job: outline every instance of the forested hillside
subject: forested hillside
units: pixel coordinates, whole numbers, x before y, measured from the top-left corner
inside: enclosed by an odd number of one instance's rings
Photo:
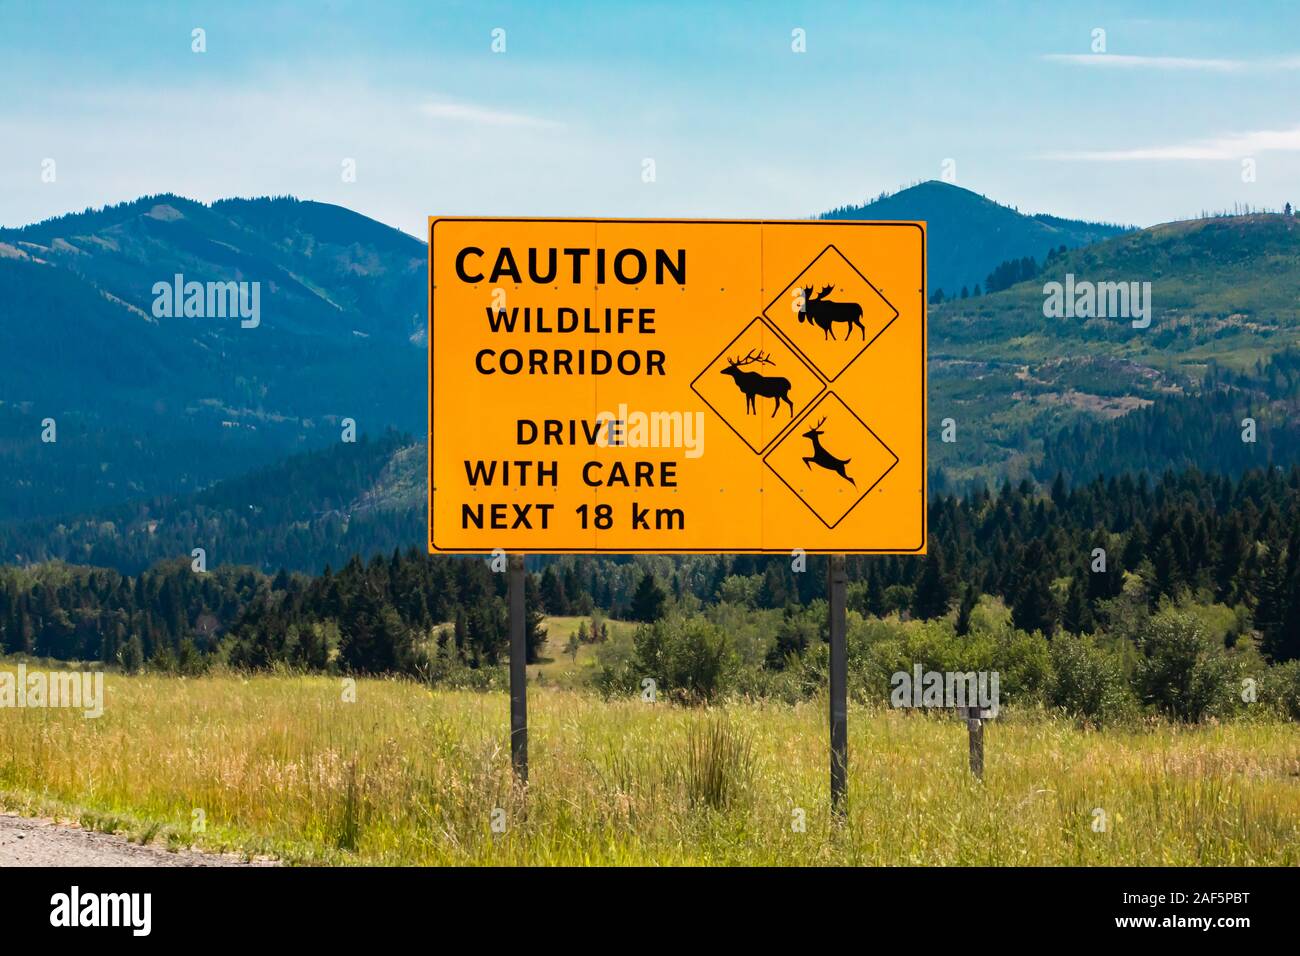
[[[1085,482],[1093,472],[1114,473],[1126,455],[1131,467],[1158,471],[1190,465],[1234,473],[1269,460],[1292,461],[1291,411],[1297,400],[1288,352],[1300,344],[1300,221],[1294,215],[1256,214],[1166,224],[1053,255],[1035,277],[999,292],[930,307],[930,420],[936,437],[945,417],[956,423],[955,442],[932,441],[932,463],[939,471],[939,487],[1028,476],[1050,478],[1059,468]],[[1135,328],[1133,315],[1055,317],[1044,315],[1045,282],[1064,283],[1068,275],[1077,283],[1150,283],[1148,327]],[[1258,446],[1240,443],[1240,420],[1248,414],[1262,422]],[[1236,446],[1223,442],[1236,424]],[[1148,407],[1147,415],[1123,417]]]
[[[992,473],[985,469],[972,481],[964,463],[989,460],[1007,454],[1000,442],[1025,444],[1010,472],[1046,488],[1060,473],[1068,486],[1085,485],[1097,477],[1145,474],[1149,479],[1193,468],[1212,475],[1239,476],[1249,470],[1300,463],[1300,351],[1287,349],[1240,372],[1208,362],[1201,379],[1179,390],[1163,388],[1137,364],[1108,360],[1041,366],[1033,379],[1022,378],[1003,389],[993,371],[972,375],[946,391],[947,412],[958,415],[957,442],[932,441],[932,492],[952,492],[967,483],[983,488]],[[279,568],[318,574],[327,564],[340,567],[356,554],[364,559],[421,544],[425,519],[425,449],[412,437],[390,432],[296,456],[189,495],[157,496],[56,519],[0,523],[0,561],[22,564],[61,559],[135,574],[153,563],[203,547],[212,563],[250,564],[270,574]],[[972,421],[974,407],[1000,403],[1008,409],[1041,407],[1060,391],[1111,399],[1124,413],[1063,417],[1055,432],[1031,440],[1027,424],[1005,429],[992,420]],[[932,397],[931,431],[936,436],[944,429]],[[1140,387],[1149,397],[1135,403],[1127,393]]]
[[[423,540],[425,465],[424,447],[408,437],[391,431],[373,439],[363,433],[355,443],[337,442],[326,449],[297,455],[188,495],[149,497],[83,514],[0,524],[0,561],[22,564],[59,560],[115,569],[132,575],[165,558],[189,555],[195,547],[204,549],[211,564],[251,565],[271,573],[280,568],[318,573],[327,563],[339,567],[355,554],[367,556]]]
[[[72,514],[134,498],[185,494],[307,449],[323,447],[339,439],[342,419],[351,417],[362,431],[423,428],[425,246],[421,241],[341,207],[287,198],[221,201],[208,205],[173,195],[158,195],[14,229],[0,229],[0,354],[7,358],[0,384],[0,471],[11,480],[0,483],[0,521]],[[157,284],[171,285],[179,275],[184,283],[246,282],[249,306],[256,282],[258,315],[247,327],[239,315],[188,314],[155,314]],[[54,442],[44,433],[46,419],[58,425]]]
[[[1210,363],[1203,381],[1189,393],[1160,395],[1147,404],[1113,420],[1082,420],[1046,440],[1034,473],[1040,480],[1049,480],[1059,470],[1069,478],[1118,475],[1126,472],[1156,474],[1193,467],[1212,473],[1234,475],[1250,467],[1287,466],[1300,460],[1300,352],[1287,350],[1247,371],[1235,372]]]
[[[1045,497],[1026,484],[962,498],[943,496],[931,503],[931,550],[927,557],[850,558],[850,606],[861,615],[948,619],[956,634],[968,632],[979,595],[993,596],[1009,608],[1011,624],[1021,633],[1134,635],[1138,619],[1166,602],[1222,607],[1237,638],[1257,632],[1261,651],[1276,662],[1300,658],[1300,468],[1287,471],[1253,471],[1237,481],[1187,472],[1157,481],[1114,477],[1069,490],[1059,481]],[[198,574],[185,559],[162,563],[138,575],[58,564],[0,569],[0,639],[6,652],[194,669],[216,661],[257,668],[281,661],[312,669],[429,674],[480,670],[498,663],[505,647],[505,579],[482,560],[432,557],[414,550],[347,565],[316,577],[229,567]],[[824,563],[815,557],[797,574],[788,558],[702,556],[629,560],[559,558],[530,577],[530,605],[535,612],[584,615],[602,607],[619,616],[648,619],[704,606],[783,611],[791,623],[763,629],[755,657],[769,670],[784,670],[787,656],[813,651],[823,640]],[[536,655],[542,635],[537,615],[530,621],[530,654]]]

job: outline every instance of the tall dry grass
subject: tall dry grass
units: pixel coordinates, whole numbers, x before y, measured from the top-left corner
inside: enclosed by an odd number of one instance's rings
[[[975,784],[966,770],[966,730],[956,718],[882,710],[850,709],[850,807],[843,825],[828,813],[826,710],[822,704],[735,703],[707,710],[600,698],[553,688],[534,689],[530,697],[531,785],[526,794],[512,784],[507,743],[508,699],[501,693],[437,692],[403,681],[360,680],[354,703],[344,703],[338,678],[291,676],[176,678],[108,675],[106,714],[95,721],[66,710],[0,709],[0,802],[21,810],[79,816],[89,824],[305,862],[388,864],[918,864],[929,865],[1300,864],[1300,729],[1273,722],[1096,732],[1048,717],[998,719],[986,727],[986,781]],[[201,811],[207,830],[191,834],[196,809]]]

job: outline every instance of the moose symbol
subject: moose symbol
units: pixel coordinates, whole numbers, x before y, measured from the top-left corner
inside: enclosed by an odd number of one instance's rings
[[[834,456],[821,446],[819,439],[824,433],[821,428],[827,418],[822,417],[816,425],[801,436],[811,440],[814,451],[814,455],[802,458],[807,468],[811,468],[811,463],[815,463],[820,467],[836,473],[856,487],[856,483],[845,471],[845,467],[852,459],[840,459]]]
[[[859,328],[865,342],[865,327],[861,321],[862,313],[862,306],[855,302],[839,302],[825,298],[833,291],[834,285],[826,285],[814,297],[812,287],[804,287],[799,305],[799,323],[807,322],[815,324],[823,330],[825,339],[836,339],[832,325],[837,322],[844,322],[849,324],[845,340],[850,336],[853,327]]]
[[[730,376],[746,397],[746,413],[755,413],[756,396],[769,397],[774,399],[774,409],[771,417],[775,417],[783,400],[789,407],[790,415],[793,416],[793,404],[787,396],[792,383],[784,377],[770,377],[754,371],[742,371],[743,366],[754,364],[775,365],[770,359],[761,352],[755,355],[755,350],[751,350],[744,358],[728,359],[728,366],[721,370],[721,374]]]

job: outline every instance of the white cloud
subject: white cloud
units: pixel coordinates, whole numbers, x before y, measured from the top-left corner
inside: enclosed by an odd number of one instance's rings
[[[1300,152],[1300,126],[1289,130],[1254,131],[1168,145],[1108,150],[1091,150],[1055,152],[1038,155],[1034,159],[1105,162],[1142,161],[1232,160],[1272,151]]]
[[[448,102],[433,102],[423,104],[418,107],[419,112],[429,118],[481,126],[530,128],[560,128],[563,124],[549,120],[524,114],[497,110],[471,104]]]
[[[619,89],[608,87],[608,100],[552,107],[511,101],[505,93],[469,98],[428,86],[415,93],[344,74],[284,73],[243,82],[57,87],[0,106],[0,139],[24,144],[28,157],[0,148],[0,226],[15,226],[74,210],[166,191],[205,201],[226,197],[288,194],[342,205],[422,237],[428,214],[572,216],[577,215],[787,217],[807,216],[843,194],[855,195],[878,174],[864,170],[863,148],[823,159],[811,193],[805,151],[778,126],[763,131],[740,151],[725,134],[702,136],[661,120],[648,132],[639,112],[619,117],[608,105],[626,100]],[[58,183],[41,185],[39,159],[48,156],[58,159]],[[642,158],[657,159],[658,181],[649,185],[641,179]],[[355,160],[355,182],[341,179],[343,160]]]
[[[123,84],[42,90],[16,107],[0,106],[0,140],[25,144],[34,155],[22,170],[8,149],[0,149],[0,225],[19,225],[59,213],[166,191],[205,201],[224,197],[290,194],[344,205],[421,236],[427,214],[485,211],[544,213],[610,177],[606,144],[596,132],[567,125],[560,134],[528,108],[506,113],[437,90],[411,95],[400,89],[373,86],[352,76],[271,76],[244,83]],[[49,156],[58,160],[58,182],[41,187],[39,158]],[[356,180],[345,183],[340,172],[345,159],[355,160]]]
[[[1226,73],[1254,71],[1283,71],[1300,69],[1300,57],[1288,57],[1256,60],[1130,55],[1103,53],[1088,54],[1044,54],[1042,58],[1049,61],[1105,69],[1151,69],[1173,71],[1204,71]]]
[[[1171,70],[1207,70],[1223,72],[1232,72],[1247,68],[1245,61],[1221,59],[1126,55],[1103,53],[1089,54],[1044,54],[1043,59],[1055,62],[1060,62],[1099,68],[1149,68]]]

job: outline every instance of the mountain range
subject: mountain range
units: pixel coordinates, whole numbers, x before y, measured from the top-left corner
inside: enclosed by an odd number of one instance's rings
[[[421,241],[341,207],[289,198],[226,200],[207,205],[170,194],[0,231],[0,354],[6,355],[0,412],[0,562],[60,558],[135,571],[202,538],[218,561],[314,569],[361,554],[421,543],[424,486],[422,433],[425,426],[425,246]],[[1290,367],[1269,364],[1300,343],[1300,249],[1295,218],[1273,215],[1207,219],[1137,230],[1020,212],[949,184],[931,182],[825,216],[928,220],[931,287],[975,285],[1002,262],[1024,260],[1032,274],[1008,289],[934,305],[930,314],[930,410],[935,488],[1021,477],[1050,478],[1058,464],[1080,481],[1125,461],[1114,435],[1146,436],[1142,468],[1196,464],[1237,471],[1288,456],[1300,443],[1287,421],[1297,401]],[[1043,284],[1071,274],[1081,279],[1152,282],[1153,324],[1139,331],[1124,319],[1049,319],[1043,315]],[[261,322],[247,329],[235,318],[155,315],[155,286],[177,277],[261,283]],[[1198,420],[1211,388],[1221,417],[1256,407],[1267,436],[1263,446],[1198,452]],[[939,442],[940,423],[949,417],[957,424],[957,442]],[[344,418],[354,419],[361,442],[340,442]],[[57,422],[57,441],[42,441],[47,419]]]
[[[0,354],[7,356],[0,391],[0,462],[14,479],[0,488],[0,518],[48,515],[138,496],[189,491],[291,453],[338,440],[341,419],[352,418],[362,431],[421,427],[424,417],[425,246],[417,240],[341,207],[289,199],[231,200],[206,205],[169,194],[0,231]],[[237,318],[157,314],[155,286],[182,281],[258,282],[260,320],[249,328]],[[41,441],[47,418],[55,422],[54,442]]]

